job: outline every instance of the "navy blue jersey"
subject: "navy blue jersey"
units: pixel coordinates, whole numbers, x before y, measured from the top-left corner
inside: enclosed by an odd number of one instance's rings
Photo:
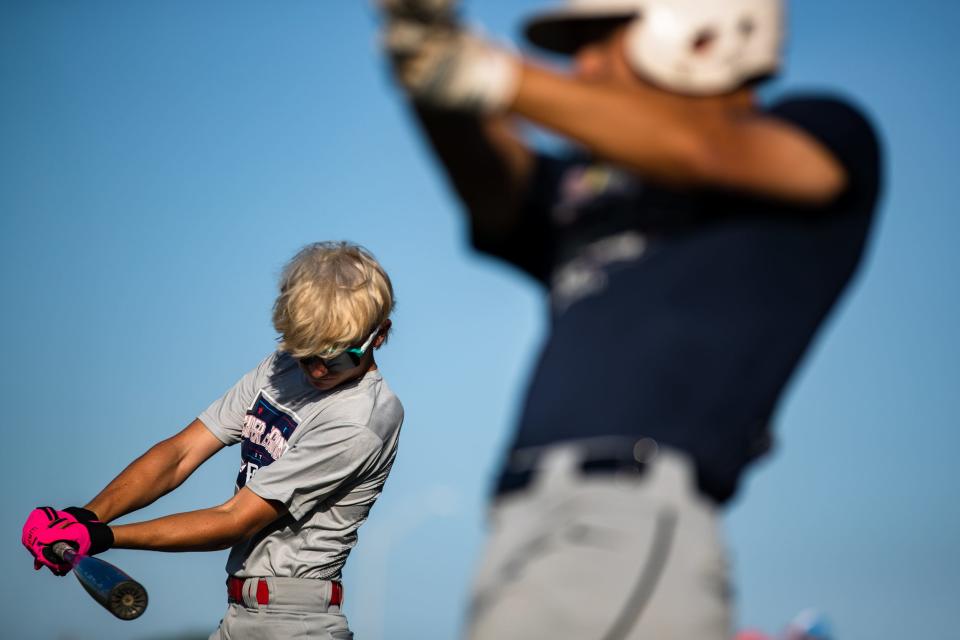
[[[513,446],[517,449],[597,436],[648,437],[688,453],[696,462],[701,489],[720,503],[732,497],[745,465],[769,448],[769,421],[785,385],[815,333],[856,269],[873,218],[880,182],[879,147],[872,127],[858,111],[841,100],[815,96],[784,99],[767,112],[804,130],[828,148],[847,170],[849,186],[831,204],[815,209],[715,190],[677,191],[646,184],[632,173],[585,158],[539,159],[523,218],[511,232],[487,233],[475,222],[473,242],[478,249],[510,262],[550,288],[552,325],[531,380]]]

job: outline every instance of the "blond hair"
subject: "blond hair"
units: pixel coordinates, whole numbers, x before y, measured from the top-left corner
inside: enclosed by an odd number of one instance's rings
[[[274,304],[273,324],[280,336],[279,349],[297,358],[319,355],[330,357],[361,343],[378,327],[387,320],[394,307],[393,289],[390,279],[372,254],[363,247],[349,242],[315,242],[300,250],[284,267],[280,280],[280,293]]]

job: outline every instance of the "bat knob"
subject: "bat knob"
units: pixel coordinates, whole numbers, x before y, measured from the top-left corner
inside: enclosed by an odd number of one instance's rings
[[[130,580],[118,584],[110,590],[108,609],[117,617],[123,620],[132,620],[143,614],[147,607],[148,597],[145,588],[136,581]]]

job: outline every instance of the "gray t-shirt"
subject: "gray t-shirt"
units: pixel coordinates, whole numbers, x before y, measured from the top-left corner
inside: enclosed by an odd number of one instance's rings
[[[320,391],[309,385],[295,360],[283,352],[272,353],[198,417],[215,436],[229,446],[241,442],[241,463],[235,490],[245,486],[264,499],[281,501],[290,511],[249,540],[233,547],[227,563],[228,574],[240,577],[274,576],[336,580],[357,537],[357,531],[382,489],[394,461],[403,414],[403,406],[377,370],[328,391]]]

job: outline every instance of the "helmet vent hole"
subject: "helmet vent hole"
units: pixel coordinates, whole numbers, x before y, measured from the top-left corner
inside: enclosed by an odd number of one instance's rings
[[[704,29],[696,34],[691,44],[691,47],[694,54],[702,55],[708,53],[717,37],[716,32],[711,29]]]

